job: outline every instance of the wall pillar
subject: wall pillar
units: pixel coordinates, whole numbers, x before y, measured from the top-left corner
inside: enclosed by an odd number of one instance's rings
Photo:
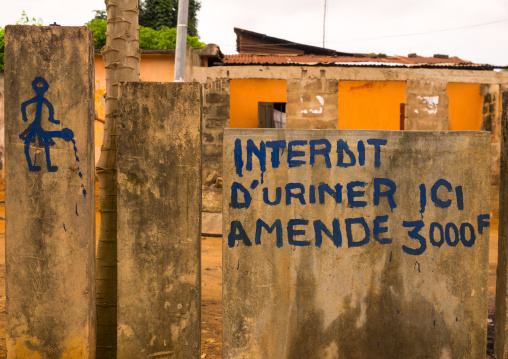
[[[326,69],[320,69],[320,77],[309,77],[306,69],[302,69],[302,75],[300,79],[287,79],[287,102],[286,109],[287,113],[286,124],[286,128],[297,129],[336,129],[338,125],[338,81],[335,79],[326,79]]]
[[[119,103],[122,121],[118,125],[118,342],[118,359],[125,359],[166,357],[177,358],[198,358],[200,349],[200,306],[201,182],[200,178],[201,162],[201,85],[194,83],[157,83],[138,82],[122,84]]]
[[[435,79],[415,78],[407,81],[406,91],[407,97],[406,96],[405,127],[406,130],[449,130],[448,121],[448,96],[446,91],[447,85],[447,81]]]
[[[201,175],[203,184],[203,212],[211,212],[220,213],[222,206],[222,189],[216,182],[217,176],[222,176],[222,155],[223,129],[229,127],[230,107],[230,98],[229,79],[219,79],[213,80],[209,79],[203,85],[203,115],[202,119],[203,139],[202,150],[203,158]]]
[[[7,26],[5,36],[5,115],[6,189],[6,242],[7,342],[8,358],[95,358],[95,231],[94,190],[94,90],[93,32],[85,27],[67,27]]]

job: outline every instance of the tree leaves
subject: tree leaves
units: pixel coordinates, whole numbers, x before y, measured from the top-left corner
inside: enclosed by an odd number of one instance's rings
[[[33,17],[31,18],[27,15],[25,11],[23,9],[21,17],[16,23],[16,25],[23,25],[42,26],[43,22],[41,18],[36,19],[38,18]],[[4,45],[5,29],[0,27],[0,72],[5,70],[4,69]]]
[[[96,18],[85,25],[94,32],[94,46],[97,50],[98,49],[102,48],[106,43],[107,20],[103,19],[100,19]]]
[[[158,31],[150,27],[140,26],[139,38],[140,44],[140,48],[151,49],[175,49],[176,45],[176,27],[170,28],[164,25],[162,25]],[[94,32],[94,42],[95,48],[100,49],[106,44],[106,38],[107,20],[95,19],[85,25]],[[187,35],[187,44],[197,49],[203,48],[206,46],[204,43],[200,42],[198,37]]]
[[[140,3],[139,8],[140,11],[139,16],[139,24],[146,27],[149,27],[156,30],[160,30],[162,26],[166,26],[169,28],[177,27],[178,11],[178,0],[146,0]],[[189,7],[188,32],[189,36],[198,36],[197,26],[198,22],[197,17],[197,12],[200,10],[201,4],[199,0],[189,0]]]

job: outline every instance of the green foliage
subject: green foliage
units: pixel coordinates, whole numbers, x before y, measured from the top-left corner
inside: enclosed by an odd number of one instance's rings
[[[106,39],[107,21],[104,19],[95,19],[87,23],[86,24],[86,25],[89,29],[93,31],[94,35],[94,48],[99,49],[106,45]]]
[[[16,23],[16,25],[23,25],[42,26],[43,22],[41,18],[38,19],[34,17],[30,18],[26,13],[27,12],[23,11],[21,17]],[[4,49],[5,39],[4,41],[5,33],[5,29],[1,27],[0,28],[0,72],[5,70],[4,69]]]
[[[93,10],[93,11],[95,14],[95,16],[93,20],[99,19],[102,20],[107,20],[107,11],[105,10]]]
[[[166,26],[161,26],[160,30],[155,30],[152,28],[140,26],[139,40],[140,42],[140,48],[153,49],[175,49],[176,45],[176,27],[170,28]],[[94,40],[95,48],[102,48],[106,43],[106,36],[105,34],[107,26],[107,20],[95,19],[85,25],[94,32]],[[199,37],[187,35],[187,45],[189,45],[196,49],[204,48],[205,44],[199,41]]]
[[[166,26],[161,26],[160,30],[155,30],[148,27],[140,26],[139,41],[140,39],[140,48],[161,49],[176,49],[176,37],[177,31],[176,27],[170,28]],[[197,49],[204,48],[205,44],[199,41],[198,37],[187,35],[187,44]]]
[[[149,27],[156,30],[160,30],[164,26],[172,28],[177,26],[178,10],[178,0],[145,0],[139,3],[139,24],[142,26]],[[198,36],[197,26],[198,22],[197,17],[197,12],[200,10],[201,4],[199,0],[189,0],[188,34],[194,37]]]
[[[16,25],[23,25],[42,26],[43,24],[43,22],[41,18],[38,18],[38,19],[34,17],[30,18],[29,17],[23,9],[21,17],[16,23]]]

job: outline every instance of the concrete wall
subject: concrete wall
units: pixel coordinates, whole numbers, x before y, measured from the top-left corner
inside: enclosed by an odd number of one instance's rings
[[[229,127],[230,107],[230,97],[229,80],[225,79],[214,79],[208,78],[203,85],[203,107],[202,126],[203,132],[202,165],[203,195],[203,211],[208,212],[221,212],[222,194],[222,188],[215,186],[215,182],[206,181],[211,174],[212,177],[222,174],[222,155],[223,129]]]
[[[6,337],[8,358],[95,358],[96,307],[95,302],[95,252],[94,145],[93,118],[94,112],[93,89],[94,72],[93,61],[93,33],[87,27],[39,26],[7,26],[5,36],[5,71],[6,235],[6,302],[7,320]]]
[[[502,128],[501,123],[502,102],[501,89],[501,85],[497,84],[481,84],[480,93],[483,99],[482,107],[483,119],[481,129],[487,131],[491,131],[491,150],[492,158],[491,195],[493,216],[498,217],[499,199],[500,171],[501,141],[501,132]]]
[[[118,359],[169,357],[185,359],[200,357],[200,306],[201,184],[200,178],[201,161],[201,85],[194,83],[159,83],[138,82],[124,84],[120,89],[119,109],[122,120],[118,127]]]
[[[205,139],[203,143],[203,179],[207,178],[214,170],[219,177],[222,173],[222,165],[219,153],[222,145],[221,130],[232,126],[229,120],[229,81],[239,79],[258,79],[287,80],[287,128],[337,128],[337,118],[340,126],[341,115],[338,111],[339,99],[337,95],[337,89],[341,81],[399,81],[405,83],[406,122],[404,128],[416,130],[449,130],[449,100],[446,86],[450,83],[482,84],[484,101],[488,100],[487,93],[492,93],[491,102],[500,84],[508,85],[508,72],[436,69],[315,67],[297,66],[224,66],[211,68],[193,67],[193,80],[204,84],[205,103],[204,107],[203,126]],[[499,166],[500,130],[499,122],[501,106],[495,105],[494,113],[489,117],[491,108],[490,103],[484,121],[492,122],[492,152],[493,212],[497,214],[497,189]],[[203,206],[206,211],[220,211],[220,189],[206,185],[203,189]],[[400,121],[398,116],[392,123]]]
[[[225,132],[224,146],[223,259],[223,338],[224,358],[380,358],[485,358],[487,334],[490,155],[490,135],[484,132],[447,132],[417,131],[292,130],[230,129]],[[341,144],[349,150],[345,155]],[[318,189],[328,185],[326,192]]]

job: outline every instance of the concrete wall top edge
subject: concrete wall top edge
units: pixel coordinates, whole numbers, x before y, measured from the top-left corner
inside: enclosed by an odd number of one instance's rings
[[[339,129],[276,129],[254,128],[225,128],[224,132],[228,134],[239,134],[251,135],[257,132],[278,133],[282,132],[295,133],[303,133],[311,132],[315,133],[320,132],[332,134],[336,134],[337,132],[347,134],[353,134],[364,135],[370,133],[379,133],[403,136],[409,133],[413,134],[432,135],[439,134],[447,136],[461,136],[465,134],[475,134],[479,136],[490,137],[492,132],[488,131],[442,131],[438,130],[434,131],[422,130],[407,130],[403,131],[397,130],[361,130]]]
[[[253,78],[266,79],[289,79],[306,77],[307,78],[314,77],[319,78],[324,77],[328,79],[346,80],[381,81],[405,81],[420,78],[425,78],[431,80],[437,79],[448,82],[474,83],[497,84],[508,84],[508,72],[501,72],[477,70],[424,69],[398,68],[333,67],[295,66],[280,67],[279,66],[223,66],[207,68],[194,67],[193,72],[193,81],[205,82],[209,79],[218,78],[241,79]]]

